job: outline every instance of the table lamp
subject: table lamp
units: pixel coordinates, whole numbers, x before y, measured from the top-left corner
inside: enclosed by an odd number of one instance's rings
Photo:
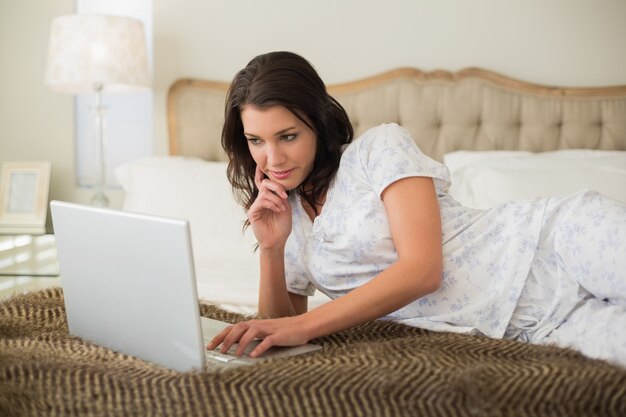
[[[85,15],[76,14],[56,17],[51,26],[45,82],[53,91],[75,94],[95,93],[96,103],[94,110],[95,114],[96,149],[98,166],[95,184],[95,193],[92,199],[92,205],[103,207],[108,205],[108,199],[104,191],[105,185],[104,116],[105,109],[102,103],[102,95],[132,92],[149,89],[150,81],[146,42],[142,22],[129,17],[106,15]]]

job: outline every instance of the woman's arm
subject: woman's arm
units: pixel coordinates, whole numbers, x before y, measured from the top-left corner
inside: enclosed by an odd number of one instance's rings
[[[259,190],[259,194],[247,213],[251,226],[259,244],[260,272],[259,305],[258,312],[261,317],[266,318],[286,317],[301,314],[307,311],[307,297],[289,293],[286,286],[284,260],[284,248],[292,227],[292,221],[291,208],[288,201],[288,195],[282,186],[266,178],[261,169],[257,165],[255,173],[255,184]]]
[[[259,355],[273,345],[291,346],[305,343],[311,339],[343,330],[364,322],[384,316],[439,288],[441,282],[442,260],[442,246],[440,214],[433,179],[425,177],[410,177],[395,182],[386,188],[382,195],[398,257],[397,261],[366,284],[337,299],[299,316],[270,320],[250,321],[238,324],[226,330],[216,337],[208,348],[213,348],[222,342],[222,351],[227,351],[234,343],[239,342],[237,353],[241,355],[249,342],[256,338],[262,338],[263,342],[250,354],[254,357]]]
[[[284,247],[269,249],[260,248],[260,282],[258,306],[259,315],[263,318],[273,318],[291,316],[302,314],[307,311],[307,299],[308,297],[288,292],[286,285],[284,261]]]
[[[333,333],[391,313],[423,296],[435,291],[440,287],[442,268],[442,233],[440,215],[433,179],[425,177],[410,177],[391,184],[383,193],[382,198],[387,212],[395,249],[398,254],[398,260],[388,268],[366,284],[335,300],[319,307],[306,314],[304,325],[312,338]]]

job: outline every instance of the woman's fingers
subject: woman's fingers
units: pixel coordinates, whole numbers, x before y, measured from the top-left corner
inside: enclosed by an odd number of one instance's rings
[[[230,332],[234,326],[229,326],[216,335],[209,343],[207,346],[207,350],[212,350],[219,346]]]
[[[221,332],[207,345],[207,349],[212,350],[221,345],[220,351],[223,353],[227,353],[234,344],[238,344],[237,348],[234,353],[237,356],[242,356],[244,353],[247,346],[260,335],[258,326],[255,325],[256,321],[250,321],[246,322],[241,322],[234,326],[230,326]],[[267,349],[266,347],[263,351]]]
[[[237,348],[234,353],[237,356],[242,356],[250,343],[257,339],[262,339],[258,346],[250,353],[250,357],[257,357],[274,345],[273,340],[272,333],[279,329],[265,321],[250,321],[238,324],[235,328],[229,335],[223,343],[222,348],[223,353],[227,352],[233,344],[238,343]]]
[[[257,164],[255,171],[255,175],[254,179],[256,187],[261,191],[264,189],[268,190],[279,196],[287,199],[288,195],[285,189],[279,184],[272,181],[268,178],[266,176],[259,166]]]
[[[281,206],[286,210],[284,211],[291,212],[291,207],[288,199],[284,199],[280,201]]]
[[[213,350],[222,345],[220,351],[224,353],[228,352],[232,345],[238,341],[241,335],[245,333],[245,327],[241,326],[246,322],[235,325],[229,326],[216,335],[207,345],[207,350]]]
[[[250,353],[249,357],[255,358],[261,355],[271,347],[273,346],[273,341],[272,337],[265,337],[257,347],[251,352]]]
[[[259,201],[264,202],[271,202],[275,204],[276,206],[280,207],[284,206],[282,204],[283,199],[282,199],[277,195],[271,192],[264,192],[263,194],[258,197]]]
[[[235,325],[230,331],[223,341],[222,346],[220,350],[223,353],[227,353],[234,344],[240,341],[242,336],[248,331],[249,322],[242,322]]]
[[[266,178],[261,181],[261,189],[265,188],[264,189],[268,190],[274,194],[284,199],[285,199],[289,196],[288,195],[284,188],[279,184],[272,181]]]
[[[252,220],[256,215],[263,216],[262,211],[266,209],[278,213],[286,211],[284,207],[276,196],[273,197],[277,199],[275,201],[271,198],[258,198],[253,204],[248,211],[248,217]]]
[[[254,340],[259,336],[258,332],[258,328],[253,325],[252,324],[242,336],[238,342],[238,346],[235,352],[235,356],[240,356],[244,354],[246,347]]]
[[[221,344],[220,352],[226,353],[231,349],[234,344],[239,343],[234,353],[237,357],[243,355],[249,344],[256,339],[261,339],[260,343],[249,354],[250,357],[257,357],[261,355],[273,346],[294,346],[303,344],[308,341],[302,330],[302,326],[298,323],[294,322],[295,318],[284,318],[280,319],[254,320],[239,323],[233,326],[228,327],[221,332],[207,345],[207,349],[214,349]]]
[[[284,212],[289,207],[284,204],[287,198],[287,194],[283,191],[281,191],[282,187],[278,188],[274,187],[275,184],[272,183],[267,180],[264,180],[259,195],[249,210],[249,215],[263,209],[268,209],[277,212]],[[281,197],[278,193],[273,191],[273,189],[279,189],[279,192],[282,192],[285,197]]]

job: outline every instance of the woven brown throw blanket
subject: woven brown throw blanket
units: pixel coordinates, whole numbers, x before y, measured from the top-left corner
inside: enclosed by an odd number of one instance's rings
[[[314,354],[265,361],[253,366],[214,372],[178,373],[84,342],[68,335],[62,291],[56,288],[12,297],[0,304],[0,416],[65,416],[80,415],[117,416],[493,416],[626,416],[626,370],[587,358],[568,350],[462,335],[430,332],[388,322],[372,322],[333,336],[315,340],[325,348]],[[243,318],[201,302],[201,315],[233,322]]]

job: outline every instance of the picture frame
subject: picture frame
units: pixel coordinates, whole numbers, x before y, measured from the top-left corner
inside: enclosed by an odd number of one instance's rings
[[[51,167],[51,163],[47,161],[25,162],[3,162],[0,178],[0,234],[45,234]]]

